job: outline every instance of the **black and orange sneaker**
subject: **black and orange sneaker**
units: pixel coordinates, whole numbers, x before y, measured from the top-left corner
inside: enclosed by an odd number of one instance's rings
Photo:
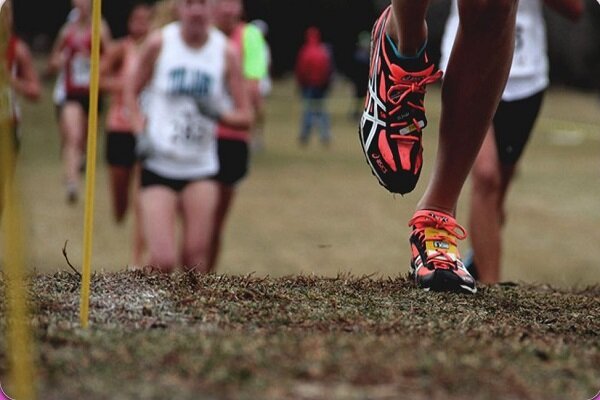
[[[415,280],[417,286],[428,291],[447,291],[469,293],[477,293],[475,281],[463,264],[457,245],[457,240],[465,239],[467,234],[464,228],[458,224],[453,217],[441,212],[429,210],[416,211],[409,223],[413,230],[410,236],[410,241],[412,252],[411,267],[410,271]]]
[[[401,59],[397,57],[393,46],[386,37],[385,28],[391,13],[391,7],[387,8],[374,25],[371,38],[371,54],[368,91],[359,128],[359,135],[364,153],[373,173],[382,185],[391,192],[404,194],[413,190],[418,180],[422,165],[422,131],[427,125],[424,104],[424,96],[426,92],[426,85],[438,81],[443,75],[429,60],[425,52],[417,59]]]

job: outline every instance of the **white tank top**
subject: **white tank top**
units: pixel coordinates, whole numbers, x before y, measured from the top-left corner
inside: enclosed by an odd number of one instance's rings
[[[201,48],[195,49],[186,45],[182,38],[180,25],[176,22],[165,26],[162,30],[163,41],[161,50],[156,62],[152,79],[146,89],[143,108],[147,118],[146,133],[151,143],[152,153],[144,162],[144,167],[164,177],[174,179],[196,179],[214,175],[219,167],[218,161],[216,135],[216,123],[200,113],[196,104],[200,101],[210,104],[221,104],[226,95],[225,86],[226,56],[227,38],[215,28],[210,29],[207,41]]]
[[[543,90],[549,85],[546,34],[541,0],[519,0],[516,23],[515,48],[509,78],[502,96],[503,101],[513,101],[525,98]],[[445,70],[447,66],[459,23],[457,0],[452,0],[451,10],[446,25],[442,42],[440,68]]]

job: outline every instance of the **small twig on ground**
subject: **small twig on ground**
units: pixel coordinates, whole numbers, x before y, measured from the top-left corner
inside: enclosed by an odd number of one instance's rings
[[[197,290],[198,286],[199,283],[198,278],[199,269],[197,265],[195,266],[187,269],[185,273],[189,282],[191,286],[194,290]]]
[[[71,264],[68,258],[67,252],[66,250],[68,242],[68,240],[66,240],[64,246],[62,250],[63,255],[68,265],[75,273],[77,275],[78,275],[80,279],[82,276],[80,272]]]

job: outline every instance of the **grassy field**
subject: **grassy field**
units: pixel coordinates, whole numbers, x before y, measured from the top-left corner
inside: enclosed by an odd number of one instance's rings
[[[290,80],[277,84],[268,104],[265,151],[254,156],[250,178],[241,186],[228,226],[219,272],[279,276],[300,273],[334,276],[339,273],[372,274],[384,277],[405,274],[408,265],[407,222],[425,186],[435,152],[439,111],[439,89],[433,87],[428,96],[430,126],[425,133],[426,162],[421,181],[414,193],[404,197],[390,195],[380,187],[364,162],[357,136],[357,123],[348,118],[350,88],[340,80],[329,103],[332,112],[334,143],[330,150],[323,149],[316,140],[305,150],[296,145],[300,112],[295,89]],[[600,217],[600,103],[594,95],[568,91],[557,88],[548,94],[536,131],[509,199],[503,280],[547,283],[561,287],[582,286],[600,282],[600,231],[596,227]],[[24,139],[19,166],[25,204],[28,211],[28,233],[29,265],[41,272],[53,272],[67,267],[60,250],[69,239],[69,256],[74,263],[80,264],[84,206],[70,207],[65,203],[60,167],[58,135],[48,91],[39,105],[24,104]],[[123,227],[112,223],[102,146],[100,147],[97,183],[95,242],[93,264],[96,270],[115,271],[124,269],[130,262],[130,220]],[[462,199],[458,218],[464,225],[467,203]],[[104,136],[101,131],[98,142],[103,146]]]
[[[91,331],[77,329],[79,278],[73,274],[38,275],[32,280],[33,320],[39,343],[38,369],[40,400],[85,399],[299,399],[304,400],[367,399],[378,400],[409,399],[413,400],[512,399],[584,400],[592,397],[600,388],[600,287],[577,291],[557,291],[546,286],[508,285],[485,287],[475,296],[428,293],[415,290],[412,284],[402,279],[375,279],[345,275],[329,278],[302,276],[275,278],[240,276],[153,275],[138,271],[95,275],[93,283]],[[0,340],[0,381],[6,374],[6,347]]]
[[[300,107],[291,81],[278,82],[269,101],[265,151],[255,155],[251,175],[241,187],[228,227],[218,276],[178,275],[166,276],[128,270],[131,220],[119,228],[111,220],[104,163],[99,163],[91,309],[91,330],[78,329],[79,278],[69,271],[61,251],[67,239],[70,261],[80,266],[83,217],[83,204],[71,208],[65,203],[60,170],[58,137],[48,94],[40,105],[24,105],[24,139],[18,171],[27,215],[28,265],[31,270],[32,324],[37,338],[36,363],[40,399],[297,399],[301,400],[360,399],[462,400],[467,399],[590,399],[600,388],[600,231],[596,228],[600,217],[600,105],[594,95],[554,89],[548,95],[542,116],[509,200],[503,280],[507,283],[482,287],[476,296],[418,292],[404,277],[408,268],[407,222],[425,185],[404,198],[387,194],[371,175],[360,151],[355,122],[348,118],[350,89],[340,81],[330,101],[334,125],[334,143],[330,149],[321,148],[317,140],[304,150],[297,143]],[[432,87],[428,104],[431,124],[426,133],[426,180],[435,150],[440,90]],[[0,382],[7,380],[7,348],[0,338]],[[4,277],[0,274],[0,329],[5,330]],[[466,203],[461,201],[458,220],[464,221]]]

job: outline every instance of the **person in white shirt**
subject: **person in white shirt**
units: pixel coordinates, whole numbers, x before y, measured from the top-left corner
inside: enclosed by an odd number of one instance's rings
[[[473,188],[471,193],[470,220],[471,241],[473,250],[472,257],[467,257],[465,264],[474,277],[485,283],[497,283],[500,277],[501,253],[502,244],[501,229],[505,220],[505,201],[509,187],[540,110],[545,90],[549,83],[546,35],[542,0],[520,0],[517,11],[514,52],[509,77],[500,102],[474,164],[471,175]],[[457,0],[453,0],[442,43],[442,56],[439,68],[446,69],[459,23]],[[573,20],[578,19],[584,7],[580,0],[550,0],[545,2],[561,14]]]
[[[143,157],[140,195],[143,230],[150,257],[147,264],[167,273],[180,265],[185,269],[208,273],[207,260],[217,196],[217,184],[210,179],[217,171],[219,166],[216,141],[216,128],[218,123],[242,128],[250,126],[253,118],[247,95],[243,89],[240,63],[235,51],[225,36],[209,24],[214,0],[177,0],[175,4],[180,20],[152,33],[142,46],[136,64],[132,70],[125,93],[135,131],[144,133],[138,139],[138,152]],[[178,213],[182,219],[182,245],[178,247],[175,232]],[[137,99],[143,89],[144,95],[143,115]]]

